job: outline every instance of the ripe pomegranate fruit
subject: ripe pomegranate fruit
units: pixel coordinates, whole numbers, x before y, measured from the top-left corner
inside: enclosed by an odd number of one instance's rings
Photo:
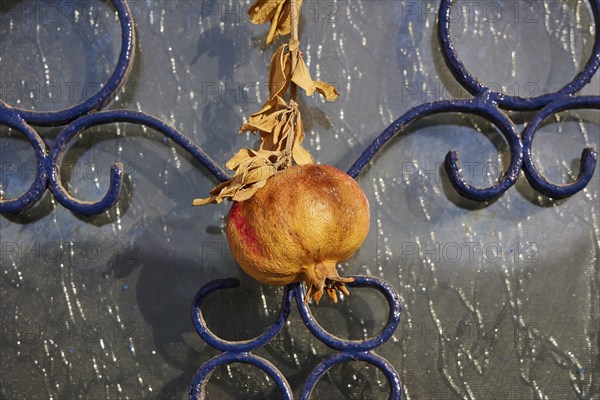
[[[310,164],[292,166],[269,178],[265,186],[257,191],[250,199],[233,204],[227,220],[227,237],[234,257],[244,271],[260,282],[272,285],[282,285],[302,281],[306,282],[308,289],[305,302],[312,296],[317,303],[325,291],[337,303],[336,289],[349,294],[344,284],[354,279],[340,277],[336,270],[336,264],[351,257],[364,241],[368,233],[370,217],[367,198],[357,183],[345,173],[331,166]]]

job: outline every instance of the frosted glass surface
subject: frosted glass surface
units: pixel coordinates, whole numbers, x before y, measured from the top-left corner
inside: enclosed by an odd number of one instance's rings
[[[387,279],[399,293],[404,312],[394,338],[377,350],[395,366],[402,380],[405,399],[600,399],[599,334],[600,175],[597,171],[587,189],[566,200],[553,201],[532,190],[524,177],[496,201],[482,205],[459,197],[450,184],[441,164],[449,149],[459,150],[469,182],[489,186],[509,162],[508,147],[496,128],[473,115],[445,114],[421,120],[393,139],[357,179],[370,201],[372,222],[368,238],[356,256],[340,267],[344,275],[368,274]],[[234,341],[258,336],[275,319],[283,289],[257,284],[233,262],[223,230],[229,204],[192,208],[191,200],[206,195],[217,182],[185,151],[153,130],[129,124],[110,124],[85,131],[64,156],[63,180],[75,198],[97,200],[107,191],[111,162],[123,161],[127,175],[124,192],[114,209],[95,217],[81,217],[61,207],[48,192],[35,207],[18,215],[0,215],[0,399],[183,399],[196,368],[219,352],[206,345],[193,330],[190,314],[192,299],[201,285],[216,278],[238,277],[243,287],[209,296],[204,312],[215,333]],[[437,1],[306,1],[303,6],[300,34],[302,49],[312,77],[335,83],[342,97],[328,104],[317,97],[301,97],[300,104],[306,131],[305,146],[319,162],[346,170],[379,133],[410,108],[427,101],[469,97],[450,74],[437,47],[436,22]],[[251,3],[235,1],[131,1],[138,39],[134,69],[122,93],[107,107],[144,111],[169,122],[223,164],[240,148],[256,146],[256,136],[237,134],[240,124],[266,100],[269,58],[284,38],[269,47],[263,42],[269,26],[250,25],[246,12]],[[110,1],[79,2],[3,1],[0,5],[0,99],[9,105],[38,110],[61,110],[93,94],[112,73],[120,48],[120,27]],[[509,95],[531,96],[555,91],[575,77],[591,54],[594,26],[587,1],[458,1],[451,31],[464,64],[484,83]],[[581,149],[600,144],[600,111],[563,112],[547,120],[536,136],[533,153],[539,169],[554,182],[568,182],[577,176]],[[297,397],[311,369],[334,352],[311,336],[294,310],[281,335],[256,353],[270,360],[286,375]],[[340,337],[363,339],[376,333],[388,318],[384,297],[365,289],[356,289],[336,305],[325,299],[313,311],[323,326]],[[333,368],[317,385],[313,399],[386,399],[389,393],[384,375],[374,367],[357,362]],[[3,126],[0,130],[0,196],[8,200],[24,192],[33,182],[35,162],[31,148],[21,135]],[[218,369],[208,387],[208,399],[279,399],[274,383],[252,367],[236,364]],[[521,131],[535,113],[510,113]],[[52,144],[61,127],[37,129],[48,144]],[[598,73],[582,93],[600,95]]]

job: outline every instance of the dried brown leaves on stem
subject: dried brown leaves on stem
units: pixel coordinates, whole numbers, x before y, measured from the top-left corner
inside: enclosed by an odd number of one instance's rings
[[[290,33],[292,28],[290,15],[291,15],[292,0],[258,0],[249,8],[248,12],[251,22],[255,24],[263,24],[267,22],[272,23],[266,39],[266,43],[269,44],[279,35],[285,35]],[[302,4],[302,0],[296,0],[296,9],[299,10]]]
[[[308,96],[318,93],[330,101],[337,99],[338,93],[335,87],[325,82],[312,79],[298,46],[298,40],[293,37],[289,44],[281,45],[272,57],[269,75],[269,97],[260,110],[249,117],[248,122],[243,124],[238,133],[250,132],[260,135],[261,144],[258,150],[243,148],[227,162],[226,167],[234,171],[233,178],[216,186],[211,192],[209,198],[193,200],[193,205],[201,205],[221,202],[227,198],[237,201],[242,201],[251,197],[255,192],[266,184],[267,179],[295,163],[299,165],[313,163],[313,158],[301,145],[304,139],[303,124],[298,106],[293,97],[286,102],[286,94],[290,86],[302,88]],[[299,12],[302,0],[257,0],[248,11],[253,23],[260,24],[271,21],[271,28],[267,37],[268,44],[278,35],[288,34],[292,31],[297,34],[297,26],[292,27],[290,11],[294,4]]]
[[[316,92],[320,94],[330,101],[337,99],[339,93],[333,86],[325,82],[312,80],[296,41],[289,45],[283,44],[272,57],[269,78],[269,97],[260,110],[250,116],[248,122],[242,125],[239,133],[250,132],[261,135],[261,144],[258,150],[243,148],[227,162],[226,167],[235,171],[233,178],[214,187],[209,198],[194,200],[193,205],[202,205],[210,203],[221,203],[226,197],[239,202],[251,197],[255,192],[266,184],[267,179],[295,163],[299,165],[313,163],[313,158],[302,146],[304,135],[301,116],[297,103],[293,100],[286,101],[284,97],[292,82],[305,91],[309,96]],[[297,57],[296,68],[292,71],[292,54]]]

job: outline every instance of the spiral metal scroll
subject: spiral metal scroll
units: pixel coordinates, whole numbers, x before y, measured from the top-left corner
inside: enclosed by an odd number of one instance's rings
[[[461,85],[475,97],[469,100],[449,100],[426,103],[411,109],[386,128],[365,150],[348,171],[349,176],[356,177],[392,137],[400,133],[412,122],[428,115],[457,112],[477,114],[497,126],[508,143],[511,159],[509,167],[495,184],[484,189],[468,183],[463,174],[458,153],[452,150],[446,156],[445,167],[451,182],[460,195],[476,201],[488,201],[499,197],[515,183],[522,168],[526,178],[534,189],[552,198],[563,198],[574,194],[586,187],[593,175],[597,158],[597,149],[588,147],[582,152],[580,173],[574,182],[563,184],[552,183],[539,172],[532,159],[532,141],[536,131],[545,118],[556,112],[571,109],[599,109],[600,96],[575,96],[592,78],[600,66],[600,0],[589,0],[594,20],[595,38],[591,56],[583,69],[572,81],[556,92],[530,98],[511,96],[496,92],[485,86],[465,67],[456,51],[450,35],[451,13],[455,0],[441,0],[438,18],[438,37],[446,64]],[[149,126],[172,139],[193,156],[221,181],[229,179],[229,175],[199,147],[174,128],[156,118],[143,113],[124,110],[100,112],[115,96],[126,81],[133,64],[135,41],[134,22],[126,0],[112,0],[121,24],[121,49],[115,70],[100,91],[85,101],[66,110],[51,112],[32,111],[10,106],[0,100],[0,124],[11,128],[24,135],[32,146],[37,162],[35,179],[28,191],[14,199],[0,198],[0,213],[16,213],[24,211],[39,201],[47,190],[51,191],[60,204],[76,213],[91,215],[102,213],[114,205],[118,199],[123,180],[123,166],[118,162],[111,166],[110,186],[103,198],[95,202],[77,200],[66,191],[60,180],[60,164],[71,140],[84,129],[95,125],[116,122],[127,122]],[[520,135],[503,110],[541,110]],[[31,125],[47,126],[68,124],[50,150],[45,142]]]
[[[114,163],[110,169],[110,187],[104,196],[96,202],[78,200],[68,193],[60,180],[61,163],[71,141],[86,129],[98,125],[119,122],[125,122],[143,125],[154,129],[171,139],[196,158],[213,175],[222,181],[229,179],[228,174],[198,146],[176,129],[162,121],[145,113],[126,110],[101,111],[115,97],[126,81],[133,65],[135,44],[135,26],[126,0],[112,0],[119,17],[121,29],[121,49],[115,69],[100,91],[81,103],[65,110],[49,112],[43,111],[32,111],[8,105],[0,100],[0,124],[8,127],[25,136],[33,148],[36,160],[36,169],[34,181],[27,191],[14,199],[0,199],[0,213],[16,213],[24,211],[38,202],[47,190],[51,191],[59,203],[69,210],[84,215],[95,215],[107,211],[118,201],[124,177],[124,166],[120,163]],[[55,126],[69,124],[60,132],[51,149],[31,125],[44,126]]]
[[[65,110],[51,112],[41,111],[33,111],[14,107],[13,109],[19,114],[24,121],[32,125],[45,126],[64,125],[88,113],[103,109],[115,96],[125,83],[133,65],[135,42],[136,41],[134,23],[129,6],[126,0],[111,0],[117,12],[119,18],[121,29],[121,48],[116,67],[109,79],[99,92],[81,103]]]
[[[570,109],[598,109],[600,105],[600,96],[573,96],[590,82],[600,66],[600,0],[589,0],[594,20],[594,43],[591,56],[580,73],[570,82],[558,91],[531,98],[507,95],[493,91],[481,83],[466,67],[461,60],[453,44],[450,33],[451,13],[455,0],[441,0],[438,16],[438,39],[446,64],[460,85],[476,97],[469,101],[455,100],[431,102],[413,108],[396,120],[377,137],[347,172],[354,178],[392,137],[400,133],[409,123],[427,115],[450,112],[461,112],[478,114],[498,127],[507,140],[511,156],[510,166],[497,183],[488,188],[478,188],[466,183],[458,159],[458,153],[452,150],[448,153],[445,160],[445,168],[454,187],[462,196],[478,201],[491,200],[501,195],[515,183],[522,167],[529,183],[536,190],[552,198],[558,199],[570,196],[585,188],[593,176],[598,151],[594,148],[584,148],[581,159],[581,169],[575,182],[560,185],[551,183],[535,168],[531,152],[531,142],[542,121],[552,113]],[[525,111],[542,109],[534,118],[533,122],[522,132],[524,143],[519,135],[513,136],[515,128],[507,116],[498,109]]]
[[[411,109],[386,128],[365,150],[347,173],[355,179],[392,137],[399,134],[411,123],[428,115],[457,112],[476,114],[493,123],[500,131],[508,144],[511,160],[507,169],[495,184],[486,188],[475,187],[465,180],[457,151],[451,151],[446,155],[445,168],[458,194],[477,201],[488,201],[499,197],[515,183],[522,168],[527,180],[534,189],[552,198],[563,198],[574,194],[586,187],[594,173],[598,150],[591,148],[583,149],[579,174],[574,182],[558,184],[549,181],[540,173],[532,159],[532,143],[536,132],[543,121],[554,113],[571,109],[600,109],[600,96],[575,96],[595,75],[600,65],[600,0],[588,0],[593,14],[595,38],[592,54],[582,71],[570,82],[558,91],[531,98],[504,95],[486,87],[465,67],[455,49],[450,34],[451,10],[456,1],[441,0],[438,18],[438,37],[446,64],[457,80],[474,98],[466,100],[451,100],[426,103]],[[135,41],[134,22],[126,0],[112,0],[120,21],[121,31],[121,49],[115,70],[100,91],[82,103],[62,111],[50,112],[31,111],[11,106],[0,101],[0,123],[25,136],[32,146],[36,161],[35,180],[26,192],[14,199],[0,199],[0,213],[19,213],[36,204],[49,189],[60,204],[76,213],[91,215],[102,213],[114,205],[119,197],[123,181],[124,167],[119,163],[112,164],[109,189],[99,201],[89,202],[76,199],[63,187],[60,177],[62,160],[72,141],[88,127],[115,122],[125,122],[144,125],[157,130],[174,141],[206,167],[209,172],[221,181],[229,179],[229,175],[199,147],[174,128],[160,120],[144,113],[124,110],[101,111],[113,99],[126,81],[133,64]],[[212,373],[218,366],[234,362],[248,363],[266,372],[276,383],[284,399],[293,399],[291,387],[276,366],[251,352],[266,344],[280,332],[289,314],[294,299],[302,317],[309,330],[324,343],[338,352],[317,365],[307,379],[301,393],[301,399],[308,399],[316,383],[331,366],[351,360],[361,360],[373,364],[383,371],[390,384],[392,399],[400,399],[402,392],[398,375],[391,364],[372,351],[390,338],[399,323],[400,307],[397,295],[390,285],[378,278],[358,277],[351,286],[364,286],[380,290],[389,302],[390,314],[386,327],[376,337],[363,341],[350,341],[334,337],[320,327],[303,301],[303,293],[299,284],[286,286],[278,318],[272,327],[257,338],[242,342],[227,342],[214,335],[207,327],[200,308],[203,298],[212,291],[234,287],[239,284],[235,279],[210,282],[197,293],[193,309],[193,322],[199,334],[209,345],[224,352],[202,365],[194,377],[188,393],[192,399],[204,399],[204,388]],[[503,110],[540,110],[521,134]],[[67,125],[50,147],[31,125],[42,126]]]
[[[378,278],[361,276],[356,276],[354,282],[347,284],[351,287],[363,287],[376,289],[384,295],[389,307],[388,321],[382,331],[372,338],[363,341],[342,339],[332,335],[322,328],[314,318],[309,307],[304,301],[304,292],[301,284],[292,284],[285,287],[280,310],[276,320],[267,331],[253,339],[242,341],[227,341],[216,336],[208,327],[201,311],[202,301],[213,291],[232,288],[239,286],[239,281],[235,279],[228,279],[212,281],[203,286],[196,295],[192,309],[192,319],[197,332],[206,343],[223,352],[202,365],[192,379],[189,390],[189,398],[193,400],[204,399],[206,394],[206,386],[212,374],[217,367],[233,363],[245,363],[253,365],[267,373],[276,384],[284,399],[294,399],[293,394],[288,382],[282,373],[270,362],[251,353],[269,343],[282,329],[289,315],[294,297],[302,319],[311,332],[326,345],[339,351],[317,365],[307,378],[300,395],[300,399],[309,399],[314,388],[319,380],[328,370],[336,365],[349,361],[357,360],[366,362],[375,366],[382,370],[390,386],[390,399],[397,400],[401,398],[402,388],[398,374],[392,365],[384,358],[372,351],[390,338],[399,324],[401,311],[398,295],[390,284]]]

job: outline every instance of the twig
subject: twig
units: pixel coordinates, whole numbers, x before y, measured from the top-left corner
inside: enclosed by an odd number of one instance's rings
[[[297,4],[297,0],[290,0],[290,15],[291,33],[291,37],[290,44],[294,43],[297,45],[299,41],[298,27],[299,21],[298,9]],[[296,52],[292,52],[291,61],[291,68],[292,74],[295,69],[298,61]],[[294,101],[296,98],[296,94],[297,90],[296,85],[292,82],[290,86],[290,98]]]

